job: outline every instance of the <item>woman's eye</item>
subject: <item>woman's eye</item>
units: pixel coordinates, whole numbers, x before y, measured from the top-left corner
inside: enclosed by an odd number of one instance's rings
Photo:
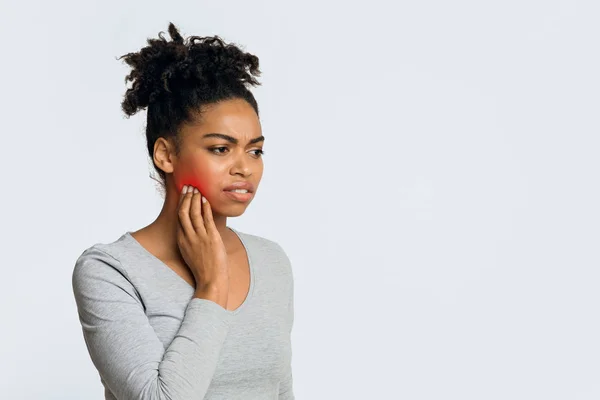
[[[212,153],[213,152],[216,150],[223,149],[227,149],[227,147],[219,147],[211,149]],[[215,153],[218,154],[223,154],[221,153]]]
[[[215,152],[218,150],[228,150],[227,147],[221,146],[223,147],[216,147],[209,150],[215,154],[223,154],[223,152]],[[261,157],[265,154],[264,150],[260,149],[255,149],[257,150],[253,150],[253,152],[258,152],[258,154],[254,153],[257,157]]]

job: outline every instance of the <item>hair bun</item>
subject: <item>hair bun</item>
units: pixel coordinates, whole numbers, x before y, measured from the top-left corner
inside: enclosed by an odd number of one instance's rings
[[[168,30],[171,40],[166,39],[163,32],[158,33],[159,39],[147,38],[148,45],[135,53],[129,53],[119,57],[133,69],[125,78],[125,82],[132,81],[132,87],[127,89],[122,105],[123,110],[129,117],[153,102],[168,96],[177,96],[181,91],[210,89],[216,86],[219,81],[225,81],[231,84],[248,85],[260,85],[254,76],[260,76],[258,57],[244,52],[234,44],[227,44],[218,36],[192,36],[185,40],[171,21]]]

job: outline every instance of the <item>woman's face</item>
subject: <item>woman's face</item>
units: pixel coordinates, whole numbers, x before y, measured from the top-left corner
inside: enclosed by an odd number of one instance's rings
[[[209,200],[213,212],[228,216],[241,215],[253,198],[259,185],[263,171],[262,151],[265,140],[251,141],[262,137],[261,125],[254,109],[244,100],[236,99],[221,102],[203,109],[201,120],[198,124],[187,124],[181,128],[181,151],[173,167],[173,179],[179,195],[184,185],[193,185]],[[224,188],[239,180],[254,184],[254,191],[248,201],[234,199]],[[212,135],[208,134],[220,134],[228,137]]]

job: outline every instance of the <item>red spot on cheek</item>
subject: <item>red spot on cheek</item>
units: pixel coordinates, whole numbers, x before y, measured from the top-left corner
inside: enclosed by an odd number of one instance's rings
[[[176,183],[176,187],[179,194],[185,185],[191,186],[197,188],[202,194],[206,194],[204,183],[196,174],[191,173],[182,173],[178,175],[175,179]]]

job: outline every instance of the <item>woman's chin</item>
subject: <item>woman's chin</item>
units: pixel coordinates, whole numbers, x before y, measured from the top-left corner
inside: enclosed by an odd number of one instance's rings
[[[245,212],[247,207],[249,203],[229,202],[226,204],[222,203],[217,207],[212,207],[213,213],[223,216],[228,217],[236,217],[241,216]]]
[[[227,215],[227,217],[238,217],[242,215],[245,211],[246,210],[241,210],[238,212],[229,212]]]

